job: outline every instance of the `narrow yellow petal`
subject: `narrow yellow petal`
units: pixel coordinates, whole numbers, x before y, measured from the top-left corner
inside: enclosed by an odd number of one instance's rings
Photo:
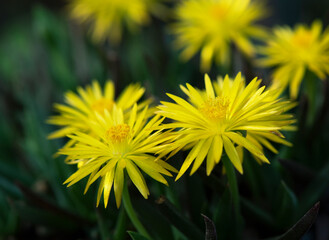
[[[105,85],[104,95],[106,99],[108,99],[113,100],[114,98],[114,85],[112,81],[110,80],[108,80]]]
[[[222,137],[223,141],[223,143],[225,151],[229,158],[232,163],[237,170],[242,174],[243,174],[243,170],[242,166],[241,161],[239,158],[239,156],[233,144],[227,136],[223,135]]]
[[[119,208],[121,204],[122,193],[123,189],[124,181],[124,176],[123,167],[121,164],[117,164],[117,166],[115,170],[114,185],[114,189],[115,197],[117,208]]]
[[[149,194],[149,191],[146,185],[144,178],[141,173],[135,165],[130,160],[126,160],[126,168],[129,176],[132,181],[144,198],[147,199]]]
[[[212,153],[213,152],[215,163],[219,163],[220,160],[222,155],[223,145],[223,141],[221,137],[217,135],[215,135],[214,138],[211,148]]]
[[[87,164],[82,167],[77,171],[70,176],[63,184],[65,184],[69,183],[68,186],[68,187],[72,185],[80,180],[90,174],[95,170],[99,168],[103,163],[103,161],[95,161],[95,162]]]
[[[215,95],[213,87],[210,79],[208,75],[209,74],[205,74],[204,78],[206,91],[208,97],[213,98],[214,100],[215,96]]]
[[[192,163],[195,158],[196,158],[200,151],[203,144],[204,144],[205,140],[203,139],[204,140],[200,140],[192,149],[186,158],[175,180],[176,181],[183,175]]]
[[[97,196],[97,205],[96,205],[98,208],[99,204],[101,197],[104,187],[105,178],[102,178],[98,189]]]
[[[208,138],[201,147],[201,149],[198,154],[195,160],[192,168],[190,174],[190,176],[199,168],[206,156],[208,152],[212,142],[212,138]]]
[[[299,89],[300,84],[303,78],[305,71],[305,67],[303,66],[299,66],[297,69],[293,78],[291,81],[290,89],[290,93],[291,97],[295,99],[297,97]]]
[[[103,195],[104,199],[104,203],[105,209],[107,206],[109,197],[111,189],[113,184],[114,178],[114,168],[113,168],[105,174],[104,181],[103,186],[104,184],[104,191]]]

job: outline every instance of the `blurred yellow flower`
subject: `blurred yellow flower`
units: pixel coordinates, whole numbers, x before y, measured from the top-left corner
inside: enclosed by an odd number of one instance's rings
[[[273,35],[269,37],[266,43],[266,46],[260,48],[259,52],[265,56],[259,60],[261,66],[276,67],[273,73],[273,78],[274,84],[286,88],[290,83],[290,96],[295,99],[298,95],[299,88],[307,69],[316,74],[320,79],[324,79],[329,73],[329,29],[322,33],[322,23],[319,21],[314,21],[311,27],[304,25],[297,25],[293,30],[289,27],[278,27],[273,30]]]
[[[291,102],[280,99],[270,100],[269,95],[276,95],[275,89],[265,90],[265,86],[259,88],[260,80],[254,79],[246,86],[239,73],[232,82],[227,75],[224,79],[212,84],[208,75],[205,75],[205,86],[206,94],[202,94],[188,83],[186,88],[181,86],[182,91],[190,98],[188,102],[179,97],[169,94],[167,95],[177,103],[163,102],[158,113],[175,121],[171,123],[160,125],[161,129],[180,129],[173,133],[175,141],[170,142],[166,148],[162,149],[161,155],[165,155],[170,153],[169,157],[181,149],[191,149],[180,170],[176,179],[180,178],[194,161],[191,173],[192,174],[199,168],[206,157],[206,169],[209,176],[215,165],[220,161],[224,149],[228,157],[237,170],[243,174],[242,161],[239,156],[239,147],[245,148],[263,162],[269,163],[261,148],[248,139],[246,136],[250,131],[256,131],[260,133],[277,132],[283,128],[295,122],[290,114],[285,113],[289,108]]]
[[[201,49],[201,71],[207,71],[210,69],[212,60],[215,59],[217,63],[222,64],[230,60],[230,46],[232,42],[246,55],[251,56],[255,53],[254,48],[249,38],[252,37],[259,37],[264,36],[265,32],[261,27],[254,23],[264,17],[266,12],[263,6],[259,2],[248,0],[185,0],[177,7],[176,12],[177,23],[173,27],[173,31],[177,38],[176,45],[180,48],[184,48],[181,56],[184,60],[188,60]]]
[[[95,134],[95,137],[79,131],[67,136],[76,142],[73,146],[60,149],[58,154],[67,155],[68,164],[78,164],[78,170],[69,177],[64,184],[68,183],[68,187],[89,175],[89,178],[85,190],[86,193],[91,184],[99,178],[101,178],[97,196],[97,207],[103,192],[105,208],[107,205],[112,186],[114,190],[117,207],[120,207],[124,180],[124,170],[126,169],[129,177],[137,188],[144,198],[148,198],[149,191],[140,169],[155,180],[167,185],[167,181],[162,175],[172,176],[168,170],[175,172],[178,171],[167,163],[155,157],[154,153],[160,150],[163,146],[159,145],[168,140],[168,136],[164,133],[151,130],[159,125],[164,119],[156,116],[149,120],[147,116],[147,106],[140,112],[138,112],[136,103],[131,111],[129,119],[125,121],[123,110],[114,105],[110,113],[106,109],[103,115],[97,113],[97,118],[93,121],[89,123]]]
[[[65,99],[66,105],[60,104],[55,104],[55,109],[59,112],[59,116],[51,116],[47,123],[63,127],[60,130],[56,131],[48,136],[50,139],[63,137],[76,131],[90,133],[90,121],[95,119],[97,114],[104,114],[104,110],[111,111],[114,105],[115,104],[122,109],[125,113],[129,114],[129,109],[141,98],[144,93],[145,89],[138,84],[132,84],[128,86],[118,98],[117,100],[114,100],[115,96],[114,85],[112,81],[107,81],[103,92],[98,82],[94,81],[91,86],[89,84],[84,90],[81,86],[77,89],[78,95],[70,91],[65,94]],[[145,100],[139,107],[143,107],[150,102]],[[72,144],[72,141],[68,142]]]
[[[100,42],[108,39],[115,43],[119,42],[122,36],[123,28],[127,27],[130,31],[134,31],[138,29],[140,25],[144,25],[150,22],[151,18],[150,14],[161,16],[165,15],[166,9],[162,4],[161,5],[159,0],[125,0],[127,1],[119,0],[71,0],[70,7],[72,16],[81,22],[89,22],[93,25],[91,27],[93,39]]]

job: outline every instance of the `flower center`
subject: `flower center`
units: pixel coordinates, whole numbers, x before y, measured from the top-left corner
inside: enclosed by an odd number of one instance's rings
[[[222,4],[217,4],[219,5],[212,6],[210,10],[210,15],[216,19],[218,20],[222,20],[226,17],[228,10],[228,6],[226,6]]]
[[[97,100],[91,105],[93,106],[91,106],[93,110],[97,111],[99,113],[103,113],[105,109],[109,111],[112,109],[114,102],[112,100],[104,98],[101,98]]]
[[[227,98],[223,97],[216,97],[215,99],[211,98],[208,98],[204,103],[200,109],[200,110],[208,119],[213,120],[221,120],[227,117],[226,116],[226,115],[229,104],[229,100]]]
[[[295,34],[292,39],[293,44],[298,46],[302,48],[307,48],[311,46],[313,38],[312,33],[309,31],[300,31]]]
[[[121,143],[129,137],[130,132],[130,128],[128,124],[118,124],[120,125],[113,126],[109,128],[106,132],[106,137],[113,143]]]

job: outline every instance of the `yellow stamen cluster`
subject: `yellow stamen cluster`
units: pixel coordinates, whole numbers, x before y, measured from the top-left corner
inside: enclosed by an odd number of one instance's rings
[[[309,31],[302,31],[292,37],[292,40],[293,44],[298,46],[302,48],[307,48],[312,44],[313,38],[312,33]]]
[[[213,18],[220,21],[224,19],[227,15],[228,11],[228,6],[218,5],[220,6],[213,6],[215,7],[211,9],[211,16],[215,17]]]
[[[91,106],[93,110],[98,112],[99,113],[103,113],[105,109],[109,111],[111,111],[112,108],[114,103],[112,100],[104,98],[101,98],[97,100],[91,105],[93,106]]]
[[[113,143],[120,143],[127,139],[130,134],[130,128],[128,124],[118,124],[120,125],[113,126],[108,129],[106,133],[106,137]]]
[[[229,105],[229,101],[227,98],[223,97],[217,97],[215,98],[208,98],[204,103],[200,109],[200,110],[208,119],[215,120],[221,120],[225,118],[226,117],[226,113]]]

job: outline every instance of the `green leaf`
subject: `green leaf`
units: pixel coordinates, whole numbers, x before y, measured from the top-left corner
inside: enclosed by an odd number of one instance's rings
[[[136,240],[149,240],[149,239],[140,234],[136,232],[128,231],[129,236],[130,234],[131,239]]]
[[[126,181],[124,184],[123,193],[122,197],[123,205],[131,221],[136,229],[142,234],[150,238],[148,233],[147,231],[142,224],[137,216],[137,215],[133,207],[131,202],[129,193]]]
[[[292,190],[290,189],[284,181],[281,181],[281,185],[279,187],[277,195],[277,204],[279,204],[275,207],[275,211],[276,221],[278,225],[284,227],[290,224],[290,222],[294,219],[298,202],[296,197]]]
[[[197,224],[199,223],[201,224],[202,223],[202,219],[200,217],[200,212],[203,212],[206,207],[208,203],[206,198],[205,195],[205,189],[202,180],[197,174],[193,176],[186,179],[186,185],[187,189],[186,196],[188,200],[189,198],[189,211],[191,218],[192,221]]]
[[[217,232],[220,234],[220,239],[241,239],[241,235],[240,237],[237,235],[241,234],[237,232],[237,223],[235,220],[233,205],[231,198],[230,190],[227,187],[226,189],[223,193],[217,201],[216,199],[217,205],[215,209],[213,219],[216,225]]]
[[[0,177],[0,190],[2,190],[8,194],[10,196],[14,198],[22,198],[23,196],[19,188],[18,188],[11,182],[5,178],[1,176]]]
[[[329,171],[329,163],[327,163],[311,182],[309,184],[304,191],[300,198],[300,202],[299,213],[300,216],[316,202],[318,201],[325,190],[329,184],[329,177],[328,179]]]
[[[173,228],[168,222],[166,218],[162,215],[157,206],[156,201],[152,196],[147,201],[141,197],[139,193],[134,192],[140,196],[132,196],[132,199],[134,199],[134,206],[137,213],[143,225],[147,227],[148,233],[156,239],[159,240],[176,239],[173,233]]]
[[[204,239],[204,235],[198,227],[197,227],[190,221],[185,217],[179,213],[179,212],[166,198],[162,197],[157,201],[158,207],[161,213],[166,217],[168,221],[187,237],[192,240],[199,240]]]
[[[273,225],[274,221],[271,215],[257,205],[253,203],[247,199],[243,197],[241,197],[241,202],[243,209],[246,213],[250,215],[250,217],[257,219],[261,222],[271,226]],[[249,217],[247,216],[243,215],[245,216],[243,217]]]

